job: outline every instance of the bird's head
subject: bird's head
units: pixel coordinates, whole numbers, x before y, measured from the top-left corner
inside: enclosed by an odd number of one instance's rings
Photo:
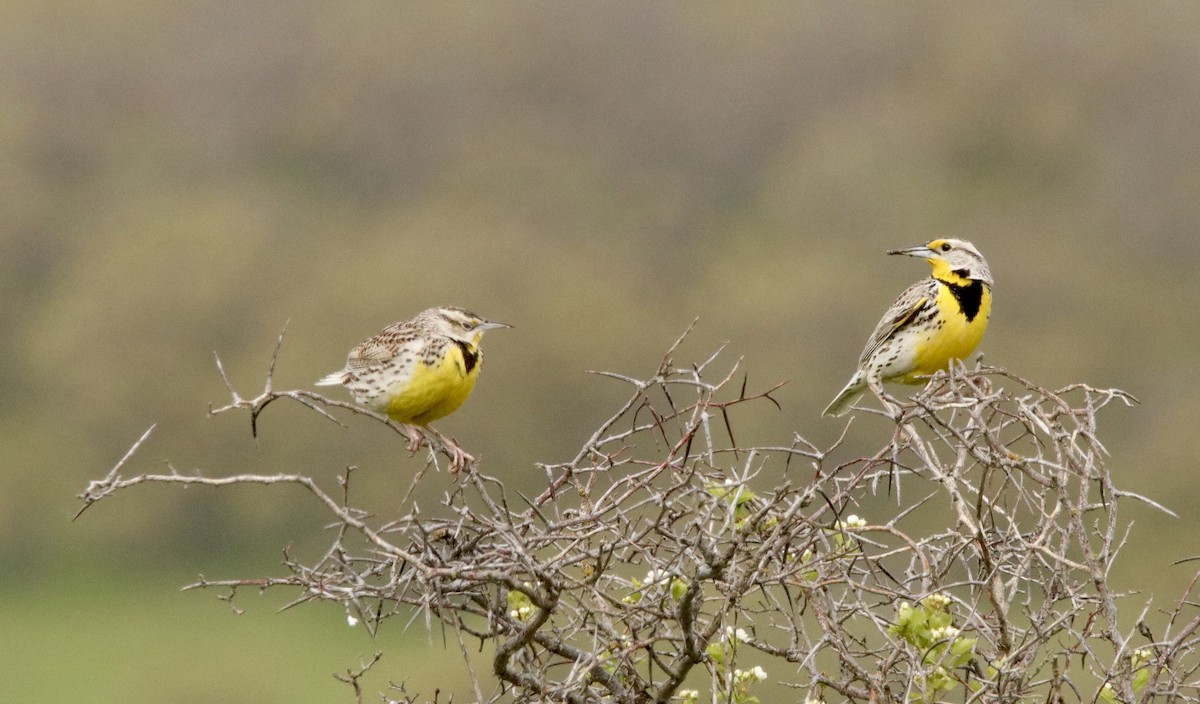
[[[924,245],[904,249],[889,251],[888,254],[913,256],[928,259],[935,277],[953,283],[965,284],[973,280],[981,281],[991,286],[993,282],[987,262],[975,246],[968,241],[950,238],[932,240]]]
[[[512,326],[500,322],[487,320],[469,311],[457,307],[447,306],[427,310],[418,315],[418,319],[435,334],[463,342],[472,346],[477,346],[484,332],[491,329],[508,328]]]

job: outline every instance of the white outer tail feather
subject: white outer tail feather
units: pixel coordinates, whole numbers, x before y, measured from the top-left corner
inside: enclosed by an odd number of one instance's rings
[[[317,386],[326,386],[343,385],[345,378],[345,370],[341,370],[329,374],[314,383]]]
[[[853,403],[859,398],[866,389],[866,385],[861,378],[859,374],[855,374],[847,384],[823,412],[823,416],[840,416],[845,414]]]

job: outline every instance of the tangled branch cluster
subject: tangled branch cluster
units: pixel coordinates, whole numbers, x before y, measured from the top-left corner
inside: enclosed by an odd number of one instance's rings
[[[796,688],[805,699],[859,702],[1198,701],[1197,610],[1185,596],[1172,610],[1118,619],[1118,607],[1129,601],[1110,584],[1109,572],[1126,536],[1117,509],[1128,500],[1151,501],[1114,485],[1096,429],[1096,415],[1105,405],[1132,400],[1123,392],[1078,385],[1052,392],[991,366],[940,374],[910,401],[888,403],[895,430],[874,455],[845,459],[845,439],[823,450],[797,436],[784,447],[740,447],[733,422],[742,403],[773,403],[772,391],[749,393],[733,368],[718,372],[719,353],[695,365],[676,364],[679,341],[647,380],[608,374],[631,388],[629,398],[566,463],[542,466],[547,486],[536,498],[517,495],[473,463],[461,474],[437,515],[371,516],[349,503],[349,471],[336,493],[301,475],[119,475],[129,456],[82,495],[87,505],[129,486],[147,481],[203,484],[298,483],[312,493],[341,528],[322,558],[303,564],[288,558],[286,576],[197,582],[193,588],[295,588],[297,599],[335,601],[374,632],[392,616],[443,624],[458,642],[469,670],[480,642],[490,654],[491,673],[471,671],[477,701],[616,703],[717,701],[744,704],[757,702],[766,678]],[[273,399],[287,396],[319,410],[346,406],[307,392],[273,392],[269,381],[264,395],[247,401],[239,396],[218,413],[249,409],[254,419]]]

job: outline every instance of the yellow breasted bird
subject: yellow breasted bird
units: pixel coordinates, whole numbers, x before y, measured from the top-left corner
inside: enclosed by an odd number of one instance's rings
[[[964,240],[946,238],[934,240],[925,245],[887,252],[927,259],[932,267],[932,277],[917,282],[902,293],[884,315],[871,336],[860,358],[857,370],[845,387],[824,411],[824,415],[842,415],[869,386],[880,393],[882,382],[923,383],[923,377],[948,368],[951,359],[962,359],[971,354],[983,336],[991,310],[993,282],[987,262],[974,245]]]
[[[411,452],[419,448],[423,436],[413,426],[427,427],[429,423],[456,411],[471,394],[481,369],[483,357],[479,344],[484,331],[512,326],[487,319],[457,307],[441,307],[424,310],[411,320],[390,325],[351,350],[344,368],[328,375],[315,383],[320,386],[342,385],[348,389],[357,403],[375,412],[385,413],[395,421],[405,425]],[[452,471],[456,471],[472,458],[450,440],[441,437],[453,455]]]

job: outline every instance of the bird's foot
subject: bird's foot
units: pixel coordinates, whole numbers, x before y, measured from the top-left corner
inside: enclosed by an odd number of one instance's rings
[[[451,442],[446,447],[451,451],[452,455],[451,465],[449,470],[451,474],[456,474],[469,464],[473,463],[477,460],[455,443]]]
[[[413,426],[405,424],[401,424],[402,431],[408,440],[407,449],[411,455],[416,453],[420,448],[425,439],[419,429]]]
[[[474,463],[476,459],[459,446],[453,439],[446,436],[432,428],[428,429],[435,434],[443,446],[443,450],[450,456],[450,461],[449,472],[452,474],[457,474],[469,464]]]

